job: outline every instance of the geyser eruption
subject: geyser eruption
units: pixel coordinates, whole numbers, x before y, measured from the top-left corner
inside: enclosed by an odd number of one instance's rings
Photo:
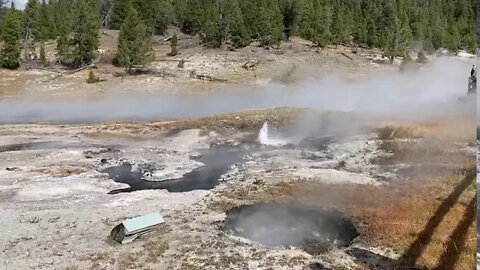
[[[261,144],[268,144],[268,124],[269,123],[265,122],[259,132],[258,139]]]
[[[288,143],[284,140],[276,138],[271,138],[271,134],[269,134],[269,126],[267,122],[265,122],[259,132],[258,139],[259,142],[264,145],[276,146],[283,145],[287,144]]]

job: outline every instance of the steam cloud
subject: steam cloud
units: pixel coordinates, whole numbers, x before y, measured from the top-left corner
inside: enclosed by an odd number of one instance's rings
[[[45,102],[31,100],[26,97],[22,99],[0,101],[0,123],[56,122],[61,123],[87,123],[122,120],[132,120],[151,121],[203,116],[254,109],[281,107],[295,107],[310,108],[326,111],[339,111],[373,115],[392,116],[415,119],[439,116],[464,115],[475,115],[475,101],[471,98],[459,102],[459,98],[466,95],[470,64],[456,58],[440,58],[417,71],[395,72],[381,74],[353,82],[346,80],[342,74],[333,74],[320,80],[311,80],[295,86],[272,85],[253,90],[229,91],[199,97],[181,95],[143,95],[133,94],[128,98],[111,97],[98,101]]]

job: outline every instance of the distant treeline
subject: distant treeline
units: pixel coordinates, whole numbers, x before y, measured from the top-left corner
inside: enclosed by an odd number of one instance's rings
[[[163,34],[169,26],[177,26],[183,33],[192,35],[199,34],[205,46],[218,47],[226,43],[238,47],[247,45],[253,41],[258,41],[262,45],[274,45],[293,36],[299,36],[308,40],[321,47],[340,44],[382,49],[388,57],[403,56],[411,48],[420,49],[430,53],[443,47],[453,52],[462,49],[474,52],[476,48],[476,25],[477,21],[475,0],[267,0],[53,0],[45,1],[29,0],[24,11],[14,11],[9,7],[4,7],[0,15],[2,21],[1,40],[10,39],[15,33],[7,29],[10,24],[18,27],[18,34],[23,41],[18,43],[36,44],[55,39],[59,42],[58,53],[65,58],[70,57],[69,61],[80,65],[92,60],[88,55],[75,56],[75,46],[98,46],[98,40],[89,40],[85,35],[95,28],[121,29],[133,9],[138,19],[134,19],[136,24],[141,23],[151,34],[143,35],[145,39],[150,39],[152,34]],[[15,13],[17,25],[8,18],[8,13]],[[71,44],[76,32],[78,40]],[[131,21],[129,27],[137,27]]]

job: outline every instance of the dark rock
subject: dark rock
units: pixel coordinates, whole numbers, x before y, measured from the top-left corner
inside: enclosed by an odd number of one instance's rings
[[[312,263],[308,265],[305,269],[308,270],[330,270],[330,269],[317,262],[313,263]]]

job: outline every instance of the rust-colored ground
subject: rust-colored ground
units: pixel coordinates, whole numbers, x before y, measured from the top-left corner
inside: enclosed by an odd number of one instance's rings
[[[441,123],[433,125],[397,126],[391,125],[377,130],[380,137],[383,141],[382,148],[392,154],[388,158],[373,161],[384,165],[407,164],[420,166],[416,169],[409,172],[410,180],[389,183],[378,187],[366,185],[337,185],[314,183],[286,183],[275,187],[264,189],[252,188],[240,189],[224,194],[225,200],[213,206],[227,209],[242,200],[294,200],[324,208],[332,208],[340,210],[354,219],[361,233],[364,244],[391,248],[402,255],[398,260],[383,258],[389,266],[364,263],[366,269],[475,269],[476,263],[476,163],[475,154],[457,150],[459,146],[475,142],[475,126],[473,121],[453,121],[445,118]],[[443,164],[442,168],[424,164]],[[404,141],[412,138],[422,138],[416,141]]]

